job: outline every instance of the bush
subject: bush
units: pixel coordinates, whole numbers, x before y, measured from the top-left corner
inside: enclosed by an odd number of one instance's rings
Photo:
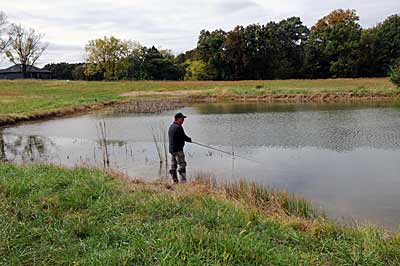
[[[400,87],[400,63],[398,63],[394,65],[390,68],[390,78],[391,82]]]

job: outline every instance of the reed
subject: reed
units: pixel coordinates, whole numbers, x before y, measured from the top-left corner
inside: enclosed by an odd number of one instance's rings
[[[151,126],[151,129],[153,141],[155,145],[158,156],[161,164],[165,163],[167,166],[168,156],[168,136],[167,129],[164,123],[160,121],[160,124],[156,127]]]
[[[154,127],[151,127],[153,141],[155,145],[156,149],[159,159],[160,164],[162,164],[164,159],[162,155],[161,148],[159,144],[159,135],[157,131]]]
[[[186,101],[182,98],[172,98],[158,99],[155,97],[152,99],[146,99],[134,100],[124,103],[112,106],[108,111],[114,114],[123,113],[159,113],[172,110],[184,107],[184,103],[190,102],[187,99]]]
[[[98,135],[98,141],[102,150],[102,156],[103,166],[104,168],[108,168],[110,165],[110,160],[108,148],[108,133],[106,123],[104,120],[101,120],[96,127],[97,127]]]

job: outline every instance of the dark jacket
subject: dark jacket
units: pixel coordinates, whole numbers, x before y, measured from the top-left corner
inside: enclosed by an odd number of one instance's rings
[[[185,140],[187,142],[191,142],[191,138],[186,135],[182,126],[174,122],[170,126],[168,131],[169,141],[169,152],[172,153],[183,151],[183,148],[185,144]]]

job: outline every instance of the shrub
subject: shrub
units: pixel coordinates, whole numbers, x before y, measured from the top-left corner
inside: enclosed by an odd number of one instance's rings
[[[394,64],[390,69],[390,78],[391,82],[400,87],[400,63],[396,63],[398,64]]]

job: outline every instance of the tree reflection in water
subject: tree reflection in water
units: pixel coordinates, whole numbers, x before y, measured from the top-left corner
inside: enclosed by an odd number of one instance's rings
[[[14,135],[4,134],[3,130],[0,130],[0,161],[7,162],[13,162],[24,163],[33,162],[40,161],[38,162],[45,161],[50,155],[50,151],[55,145],[51,140],[42,136],[36,136],[32,135],[28,136],[20,136]]]

